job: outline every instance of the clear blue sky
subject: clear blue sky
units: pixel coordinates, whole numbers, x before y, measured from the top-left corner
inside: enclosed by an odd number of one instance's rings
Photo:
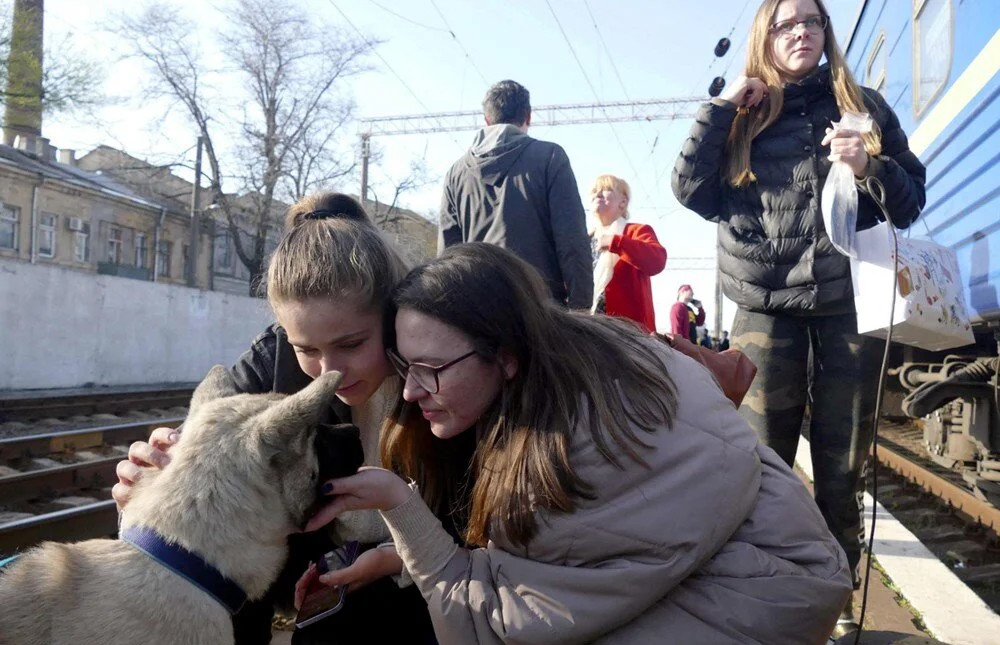
[[[301,0],[313,15],[351,30],[340,12],[367,35],[384,41],[370,60],[373,69],[349,83],[361,117],[478,109],[487,86],[500,79],[513,78],[529,88],[534,105],[705,95],[710,78],[724,73],[730,82],[742,69],[746,31],[759,2],[755,0],[506,0]],[[532,136],[558,142],[567,150],[584,197],[594,176],[607,172],[630,181],[634,192],[631,208],[633,220],[652,224],[671,258],[715,256],[715,227],[680,207],[670,192],[670,169],[691,124],[688,120],[616,124],[603,124],[530,128]],[[77,0],[46,0],[46,32],[51,41],[71,32],[74,45],[107,61],[107,91],[122,101],[99,114],[104,122],[99,128],[87,119],[48,119],[43,132],[57,146],[86,151],[101,143],[122,147],[132,154],[155,161],[193,155],[191,148],[195,135],[179,111],[168,113],[162,104],[139,106],[129,99],[138,95],[146,73],[132,63],[116,60],[115,45],[98,27],[113,11],[133,11],[144,3],[126,0],[81,3]],[[430,216],[438,210],[440,178],[469,143],[471,132],[378,138],[375,143],[383,150],[383,162],[372,170],[372,185],[384,195],[391,183],[405,175],[412,160],[423,157],[434,182],[402,199],[403,205]],[[672,269],[669,258],[666,272],[654,278],[654,298],[661,329],[679,284],[692,283],[697,296],[712,307],[715,271]],[[214,12],[198,0],[174,0],[199,18],[199,26],[206,35],[223,23],[226,1],[213,2]],[[859,0],[826,0],[842,45],[855,16]],[[712,49],[722,36],[728,36],[734,45],[723,59],[715,59]],[[724,310],[724,328],[729,328],[735,308],[730,302]],[[358,193],[357,183],[349,182],[335,188]],[[353,138],[357,126],[351,125],[347,134]]]

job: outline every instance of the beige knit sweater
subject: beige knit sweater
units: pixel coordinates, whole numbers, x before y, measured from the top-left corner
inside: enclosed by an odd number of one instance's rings
[[[351,408],[352,421],[360,430],[360,436],[363,448],[365,466],[381,466],[379,458],[379,446],[380,430],[383,422],[390,414],[399,394],[400,385],[398,377],[393,375],[384,380],[380,387],[364,405]],[[340,544],[354,539],[362,544],[381,543],[390,540],[390,534],[378,511],[374,510],[346,511],[329,525],[328,530],[335,543]]]

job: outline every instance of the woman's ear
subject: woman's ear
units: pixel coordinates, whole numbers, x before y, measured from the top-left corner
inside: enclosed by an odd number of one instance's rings
[[[512,380],[516,375],[519,367],[517,357],[507,349],[501,348],[498,353],[498,361],[505,379],[506,380]]]

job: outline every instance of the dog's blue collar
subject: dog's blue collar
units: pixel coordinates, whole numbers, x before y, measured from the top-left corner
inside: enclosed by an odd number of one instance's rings
[[[232,614],[236,614],[246,601],[247,596],[241,587],[223,575],[199,556],[176,544],[169,543],[160,535],[151,529],[133,526],[122,530],[119,535],[120,539],[130,544],[167,568],[199,587],[221,604]]]
[[[0,569],[1,569],[12,563],[21,556],[18,554],[0,560]]]

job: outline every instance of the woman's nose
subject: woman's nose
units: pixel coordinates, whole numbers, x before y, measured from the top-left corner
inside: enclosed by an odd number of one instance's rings
[[[323,355],[320,359],[321,374],[336,371],[341,372],[346,379],[347,373],[346,365],[340,361],[336,361],[333,357]]]
[[[412,377],[407,376],[403,389],[403,397],[405,401],[412,403],[417,402],[424,398],[428,395],[428,392],[418,384],[416,382]]]

